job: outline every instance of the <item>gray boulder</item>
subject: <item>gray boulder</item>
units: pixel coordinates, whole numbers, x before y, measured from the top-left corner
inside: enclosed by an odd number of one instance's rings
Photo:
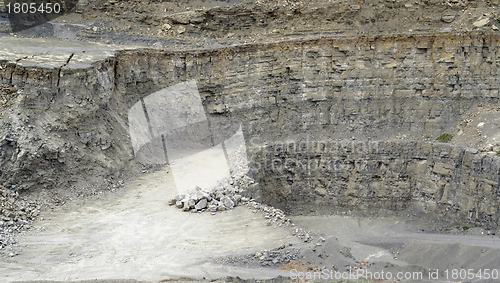
[[[201,210],[206,208],[208,202],[206,198],[204,198],[202,199],[196,203],[195,207],[197,210]]]

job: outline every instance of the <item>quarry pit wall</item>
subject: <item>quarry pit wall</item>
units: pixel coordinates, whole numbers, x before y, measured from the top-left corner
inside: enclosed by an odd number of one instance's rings
[[[139,170],[128,135],[127,112],[140,99],[154,92],[183,81],[195,80],[208,117],[222,131],[230,129],[229,123],[240,122],[244,129],[249,157],[253,163],[260,164],[255,173],[261,184],[261,193],[264,201],[292,211],[295,203],[343,207],[360,210],[384,208],[398,210],[415,203],[423,204],[423,210],[453,215],[494,226],[498,225],[499,181],[499,157],[483,156],[475,150],[419,140],[426,135],[435,137],[452,129],[480,104],[498,105],[499,89],[499,36],[491,33],[453,34],[442,33],[367,37],[300,39],[275,43],[240,45],[207,50],[169,51],[149,49],[117,51],[114,55],[85,67],[78,63],[84,54],[72,54],[65,63],[55,67],[27,63],[26,58],[0,61],[0,81],[18,90],[4,101],[0,128],[1,168],[0,180],[6,185],[25,191],[73,186],[90,174],[102,178],[114,178],[125,173]],[[293,141],[300,143],[305,138],[332,144],[329,152],[303,151],[298,160],[295,152],[262,149]],[[291,170],[271,168],[267,160],[291,158],[298,162],[305,157],[315,160],[328,159],[326,170],[302,171],[303,164]],[[251,143],[252,138],[259,138],[261,143]],[[394,139],[404,134],[407,140]]]

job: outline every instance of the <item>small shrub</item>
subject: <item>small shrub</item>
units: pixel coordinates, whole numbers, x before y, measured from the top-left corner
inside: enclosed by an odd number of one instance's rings
[[[450,141],[453,137],[453,135],[445,133],[445,134],[440,135],[436,140],[440,142],[446,143]]]

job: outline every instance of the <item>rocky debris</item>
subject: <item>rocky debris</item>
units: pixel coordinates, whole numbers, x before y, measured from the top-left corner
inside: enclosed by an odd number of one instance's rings
[[[176,196],[174,199],[170,200],[169,205],[174,206],[184,211],[203,212],[207,211],[214,214],[219,211],[229,210],[239,205],[245,205],[255,213],[261,212],[267,221],[267,226],[286,227],[291,228],[293,235],[305,242],[309,242],[313,240],[312,233],[297,226],[288,218],[282,210],[263,204],[252,198],[247,197],[246,190],[250,187],[256,185],[255,181],[246,174],[239,174],[241,170],[231,168],[232,175],[230,179],[223,180],[224,185],[220,185],[212,191],[197,187],[193,190]],[[245,170],[244,166],[239,168]]]
[[[443,30],[450,32],[456,31],[465,32],[470,31],[472,21],[484,13],[492,13],[491,20],[499,18],[493,14],[499,12],[497,1],[439,0],[412,1],[394,0],[352,1],[343,0],[333,1],[311,0],[296,1],[288,0],[231,1],[230,5],[220,5],[225,1],[189,1],[185,0],[175,1],[154,1],[146,3],[139,1],[123,1],[111,5],[109,0],[96,0],[80,6],[81,12],[87,21],[93,21],[97,18],[109,19],[123,27],[132,25],[134,29],[121,29],[126,35],[118,37],[120,42],[129,36],[145,35],[150,36],[156,35],[184,41],[176,47],[183,48],[187,45],[204,46],[206,37],[212,39],[217,43],[223,45],[281,40],[299,35],[304,36],[313,31],[319,33],[327,33],[333,28],[347,35],[382,33],[392,34],[417,31],[424,32]],[[167,23],[173,27],[167,34],[161,26],[162,23]],[[178,25],[184,26],[186,30],[183,35],[176,30]],[[88,39],[95,40],[96,36],[92,34]],[[160,39],[157,43],[165,46]],[[363,28],[363,23],[371,23]],[[453,23],[449,28],[445,26]],[[109,36],[102,36],[108,40]],[[453,13],[456,17],[449,16]],[[80,36],[86,36],[83,32]]]
[[[241,146],[228,156],[232,165],[230,169],[231,177],[220,180],[217,186],[208,190],[198,187],[185,193],[178,195],[170,201],[169,205],[174,205],[178,208],[184,211],[197,211],[201,212],[208,211],[214,213],[218,211],[224,211],[227,209],[232,209],[237,206],[248,202],[255,199],[250,198],[254,195],[254,191],[258,190],[258,183],[252,178],[247,175],[248,169],[248,162],[246,159],[246,150],[244,146]]]
[[[206,208],[207,206],[208,200],[205,198],[202,199],[195,204],[195,209],[199,211]]]
[[[303,258],[300,254],[300,249],[298,248],[291,247],[291,244],[287,245],[283,244],[275,249],[270,250],[266,250],[252,254],[249,254],[241,256],[220,258],[217,261],[217,263],[222,264],[241,264],[259,266],[263,266],[276,267]]]
[[[287,226],[296,227],[295,226],[291,221],[290,219],[286,217],[284,212],[281,210],[268,205],[262,204],[259,203],[254,200],[251,200],[247,202],[247,207],[249,207],[255,214],[258,210],[264,213],[264,217],[269,220],[268,221],[268,225],[276,224],[277,226],[281,226],[285,225]]]
[[[180,24],[184,25],[191,24],[201,24],[205,22],[206,20],[206,12],[202,10],[198,10],[196,11],[189,11],[172,15],[168,17],[174,24]]]
[[[172,26],[168,23],[164,23],[158,30],[157,35],[159,36],[166,35],[172,28]]]
[[[481,19],[473,23],[473,26],[476,27],[482,27],[488,24],[490,20],[488,19],[490,18],[485,18]]]
[[[234,197],[228,196],[224,196],[220,198],[220,202],[219,205],[223,205],[226,208],[230,209],[234,208],[236,200],[235,201]]]
[[[179,26],[177,29],[177,32],[180,34],[184,33],[186,30],[187,29],[183,26]]]
[[[446,23],[450,23],[453,22],[456,16],[457,15],[451,14],[444,14],[443,16],[442,14],[441,21],[442,21]]]
[[[290,219],[286,217],[285,213],[281,210],[264,204],[259,203],[252,199],[246,202],[247,207],[249,207],[255,213],[260,212],[264,213],[264,218],[268,219],[267,224],[268,226],[274,225],[278,227],[288,227],[292,229],[292,233],[300,239],[305,242],[309,242],[313,240],[312,233],[301,228],[294,224]]]
[[[468,4],[466,0],[447,0],[446,4],[451,7],[464,7],[468,5],[466,4]]]
[[[174,205],[178,208],[184,211],[197,211],[202,212],[207,211],[211,212],[224,211],[227,209],[232,209],[240,204],[248,202],[250,199],[242,196],[240,193],[244,190],[238,185],[229,185],[217,187],[214,191],[210,191],[197,187],[194,190],[178,195],[170,201],[169,205]],[[231,183],[236,184],[233,180]]]
[[[17,89],[13,86],[12,86],[5,84],[0,84],[0,106],[2,106],[4,107],[9,105],[9,103],[16,94],[17,93]],[[0,69],[2,68],[0,65]]]
[[[8,189],[0,185],[0,254],[3,254],[2,251],[5,247],[16,243],[14,236],[15,233],[21,231],[22,227],[29,228],[30,223],[37,217],[40,211],[40,206],[35,202],[30,202],[21,198],[18,193]]]

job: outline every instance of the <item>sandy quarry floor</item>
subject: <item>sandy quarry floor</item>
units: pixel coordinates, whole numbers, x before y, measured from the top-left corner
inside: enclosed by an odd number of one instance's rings
[[[371,262],[370,270],[376,271],[407,272],[422,271],[425,275],[431,269],[471,268],[476,269],[500,269],[500,238],[495,235],[488,235],[480,228],[472,228],[466,232],[451,231],[447,234],[427,233],[421,232],[415,223],[393,218],[360,218],[348,216],[296,216],[291,219],[299,226],[313,232],[313,243],[304,243],[292,234],[289,228],[268,226],[262,214],[254,213],[244,205],[218,214],[183,212],[167,204],[176,192],[172,175],[165,170],[143,176],[126,184],[125,189],[104,195],[75,208],[44,212],[31,229],[18,237],[18,244],[12,248],[18,255],[2,259],[0,266],[0,282],[41,280],[70,281],[97,279],[134,279],[152,282],[185,276],[201,280],[237,276],[244,278],[272,278],[279,275],[290,276],[289,272],[279,270],[275,267],[262,267],[238,263],[218,264],[218,259],[253,254],[259,251],[272,249],[284,244],[300,248],[303,262],[308,262],[312,265],[331,269],[334,264],[341,272],[364,261]],[[315,246],[320,236],[326,239],[320,246]]]
[[[263,249],[271,249],[283,244],[298,243],[299,239],[292,236],[289,231],[266,226],[265,218],[244,207],[238,207],[233,210],[213,215],[209,213],[187,213],[168,205],[168,200],[176,195],[172,174],[161,171],[140,178],[130,183],[121,196],[115,195],[106,196],[70,211],[46,212],[41,216],[45,220],[36,222],[31,230],[18,238],[19,256],[3,259],[0,265],[0,282],[8,282],[18,280],[71,280],[124,278],[154,281],[188,275],[194,278],[216,278],[231,275],[246,277],[276,277],[283,271],[233,267],[215,264],[216,259],[222,256],[253,253]]]

